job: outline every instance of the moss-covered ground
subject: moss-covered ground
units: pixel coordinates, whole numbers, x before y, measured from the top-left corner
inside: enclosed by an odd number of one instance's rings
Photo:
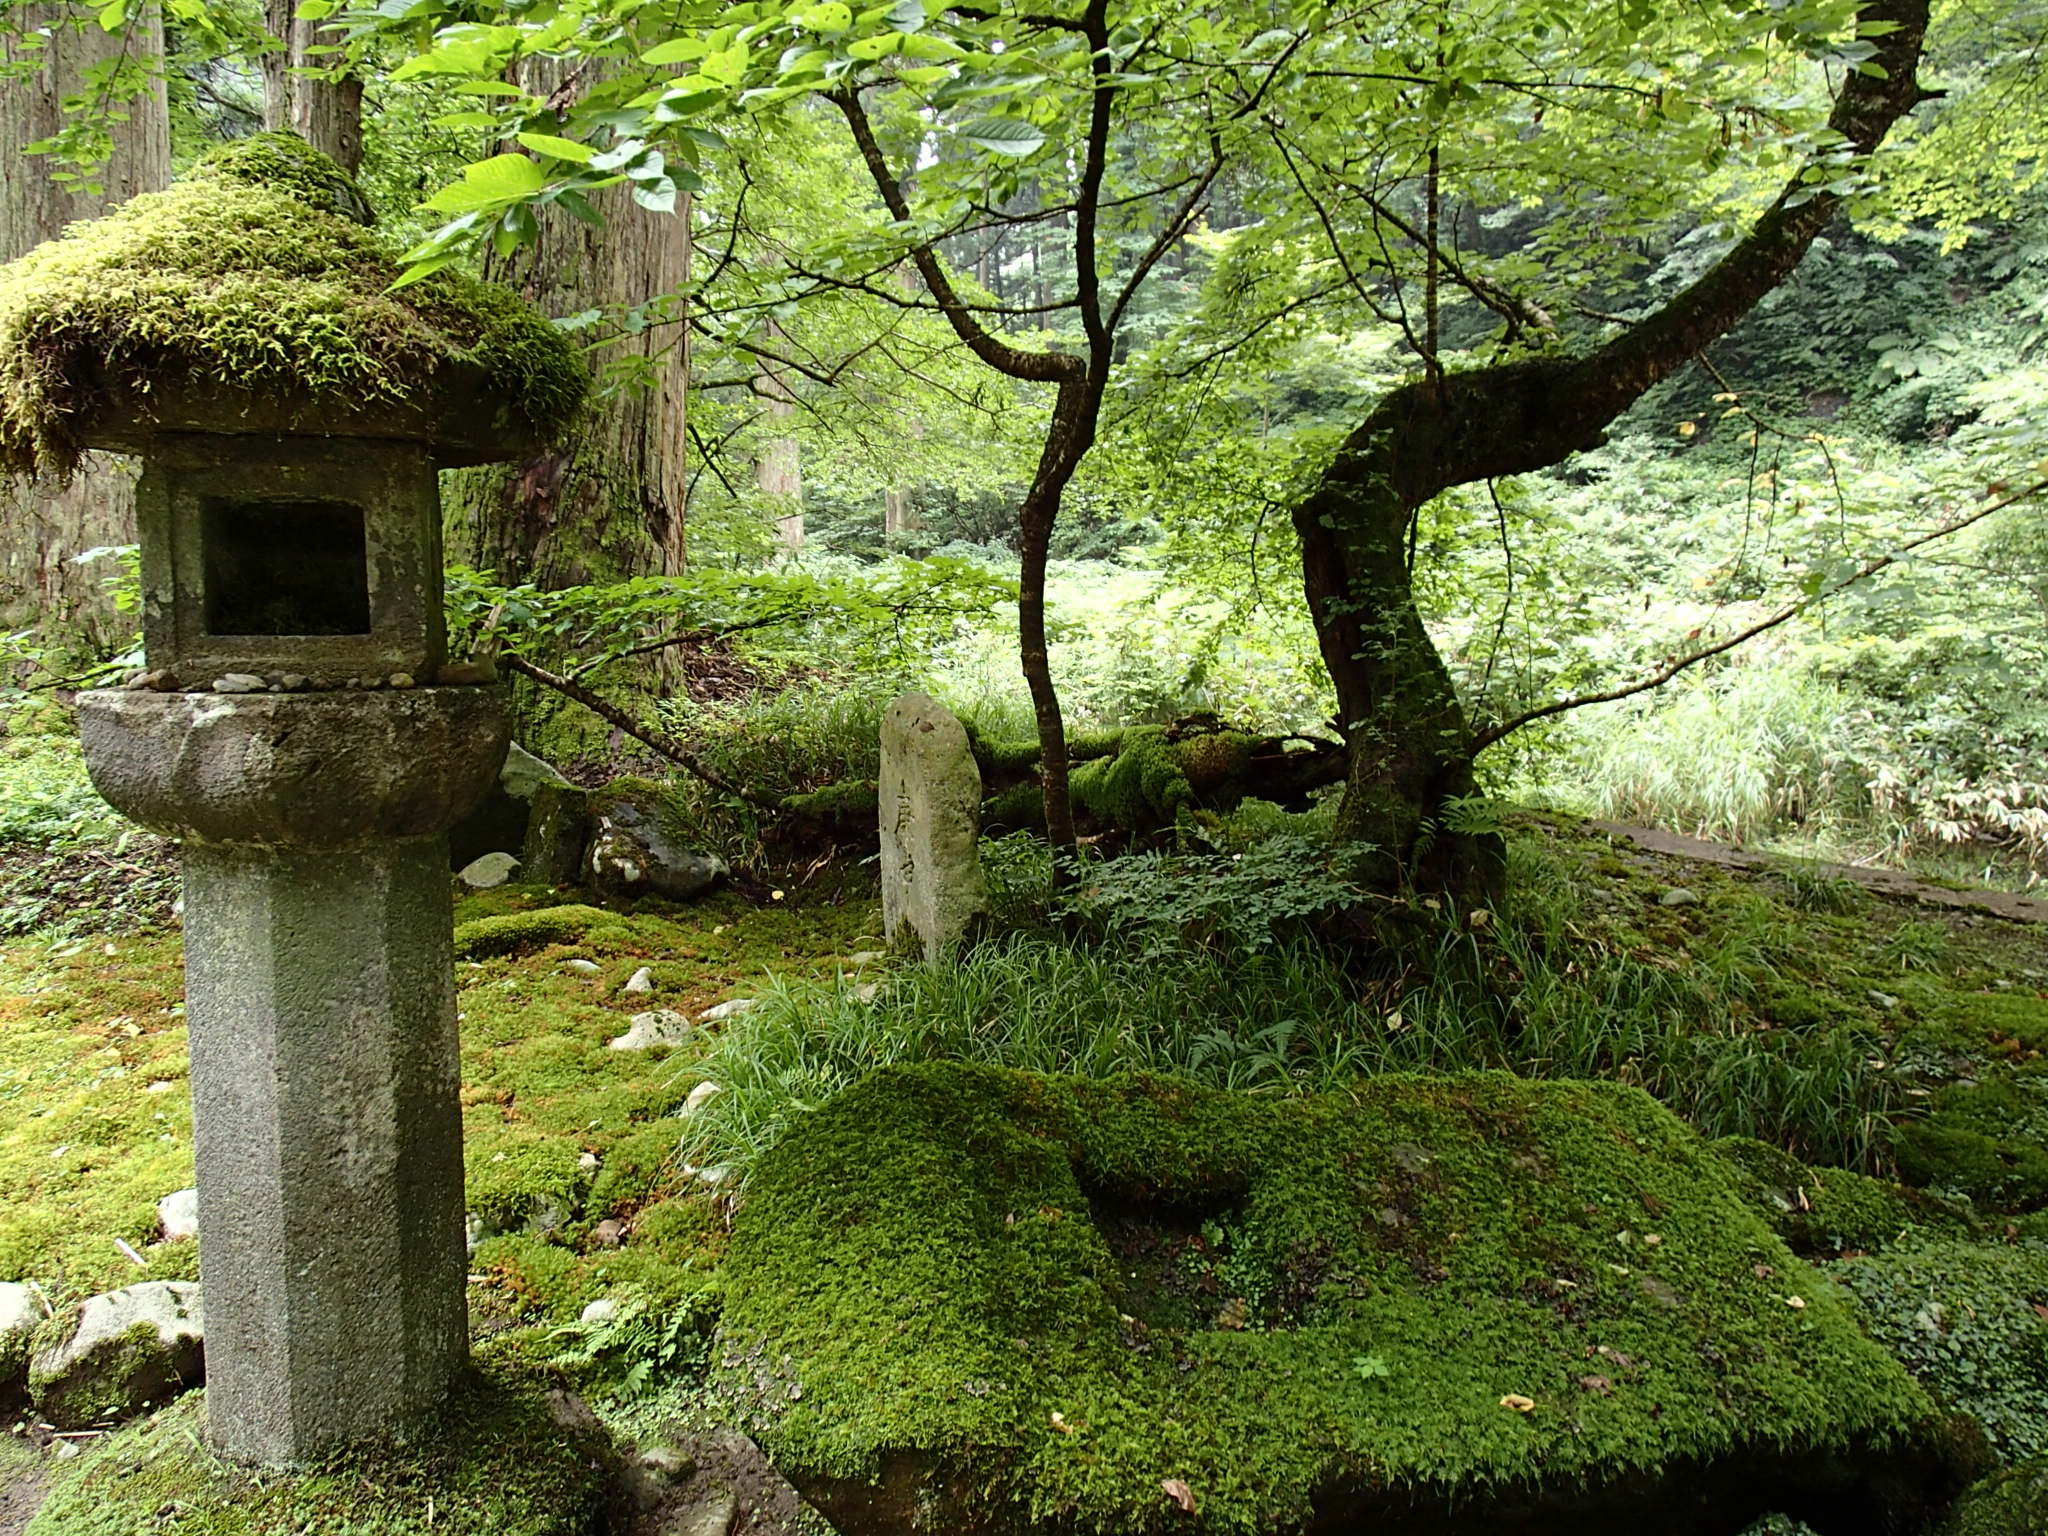
[[[826,877],[758,902],[730,890],[682,908],[651,902],[625,913],[562,906],[559,893],[516,886],[464,896],[457,904],[460,932],[497,934],[457,963],[469,1206],[494,1230],[476,1254],[479,1307],[500,1318],[548,1306],[562,1312],[630,1278],[673,1291],[684,1284],[661,1254],[685,1262],[713,1228],[708,1190],[681,1175],[674,1155],[681,1125],[672,1117],[699,1079],[693,1067],[717,1028],[680,1047],[628,1053],[608,1049],[633,1013],[657,1006],[695,1014],[728,997],[751,995],[770,975],[830,978],[857,952],[880,948],[878,904],[862,877]],[[181,954],[174,936],[51,944],[21,942],[0,950],[0,1279],[33,1279],[56,1297],[91,1293],[148,1278],[196,1278],[196,1244],[156,1243],[158,1199],[192,1182]],[[624,1247],[598,1246],[592,1233],[603,1220],[628,1224]],[[654,973],[655,993],[625,993],[624,983],[642,966]],[[124,1241],[146,1262],[140,1268],[116,1244]]]
[[[1500,1065],[1541,1041],[1533,1069],[1638,1082],[1714,1137],[1731,1187],[1798,1252],[1843,1282],[1839,1291],[1938,1400],[1979,1412],[2013,1460],[2036,1455],[2027,1363],[2048,1359],[2048,1300],[2029,1278],[1986,1316],[1981,1276],[2037,1276],[2048,1231],[2048,1185],[2040,1177],[2048,1071],[2048,934],[2038,926],[1885,899],[1796,868],[1744,872],[1647,852],[1563,818],[1527,817],[1516,822],[1518,888],[1498,922],[1530,939],[1517,947],[1476,928],[1466,942],[1498,989],[1460,1042],[1453,1006],[1428,1019],[1382,976],[1366,975],[1338,1030],[1381,1064],[1445,1070]],[[726,1267],[735,1192],[678,1165],[679,1109],[732,1024],[647,1055],[607,1049],[633,1012],[755,994],[765,976],[830,981],[856,952],[881,948],[872,884],[829,872],[783,896],[752,886],[685,907],[609,912],[520,886],[462,897],[457,947],[471,1204],[487,1229],[471,1261],[477,1328],[533,1363],[564,1357],[585,1389],[633,1399],[642,1424],[683,1407],[699,1419],[733,1410],[700,1386],[707,1326],[741,1290]],[[178,943],[164,934],[88,936],[75,927],[61,939],[0,947],[0,1279],[34,1278],[58,1300],[138,1280],[195,1274],[193,1244],[154,1244],[156,1200],[191,1181]],[[1176,1228],[1108,1220],[1115,1256],[1165,1282],[1126,1295],[1120,1309],[1152,1330],[1190,1332],[1210,1351],[1229,1344],[1207,1286],[1225,1284],[1229,1265],[1181,1262],[1204,1235],[1200,1212]],[[1503,1383],[1538,1406],[1480,1423],[1511,1462],[1562,1407],[1538,1391]],[[1379,1391],[1426,1363],[1369,1340],[1341,1355],[1362,1391]],[[872,1028],[887,1033],[894,995],[909,1029],[938,991],[923,984],[883,992]],[[600,1295],[626,1300],[618,1322],[558,1332]],[[1282,1352],[1312,1350],[1311,1330],[1267,1330]],[[789,1090],[808,1112],[836,1086],[803,1080]],[[1616,1411],[1607,1395],[1565,1383],[1595,1417]],[[653,995],[622,991],[642,965],[655,975]],[[1246,1296],[1246,1333],[1271,1320]],[[1684,1015],[1661,1044],[1649,1021]],[[1054,1432],[1059,1455],[1090,1442]]]
[[[317,1532],[330,1536],[587,1536],[599,1531],[612,1495],[602,1434],[566,1425],[550,1409],[545,1381],[504,1361],[483,1361],[437,1415],[431,1434],[384,1454],[345,1456],[293,1476],[244,1471],[221,1463],[200,1448],[204,1425],[203,1390],[95,1445],[56,1485],[28,1529],[28,1536],[280,1536]]]

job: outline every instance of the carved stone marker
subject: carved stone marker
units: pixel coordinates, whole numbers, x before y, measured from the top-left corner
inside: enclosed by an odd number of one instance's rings
[[[973,920],[986,910],[986,890],[978,852],[982,788],[979,770],[965,729],[954,715],[923,693],[902,694],[887,709],[882,723],[879,805],[882,894],[885,936],[892,945],[919,942],[928,960],[937,961],[962,939]]]
[[[82,448],[126,450],[145,460],[138,491],[147,674],[134,687],[80,695],[80,729],[93,782],[118,810],[182,842],[187,986],[210,1442],[224,1457],[282,1465],[397,1432],[436,1406],[467,1358],[463,1176],[447,830],[491,788],[507,746],[503,692],[450,668],[446,681],[437,469],[522,454],[574,404],[581,370],[550,327],[506,294],[436,278],[395,298],[396,263],[360,225],[360,196],[335,166],[289,136],[267,135],[232,148],[179,185],[70,232],[0,275],[0,467],[62,473]],[[93,313],[94,304],[162,291],[174,295],[165,314]],[[275,324],[275,348],[217,356],[221,335]],[[251,230],[278,242],[272,260]]]

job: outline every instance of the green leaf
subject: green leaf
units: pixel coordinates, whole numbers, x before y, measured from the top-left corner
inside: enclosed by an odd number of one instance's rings
[[[700,67],[700,73],[707,79],[726,86],[736,85],[744,78],[748,61],[748,51],[743,44],[707,56]]]
[[[414,263],[389,285],[393,291],[410,286],[459,260],[457,255],[449,254]]]
[[[1034,153],[1046,143],[1046,136],[1038,127],[1021,119],[1000,117],[986,117],[971,121],[955,130],[958,137],[997,154],[1020,157]]]
[[[127,0],[112,0],[98,11],[97,21],[102,31],[109,33],[117,32],[126,20]]]
[[[465,167],[463,182],[444,187],[421,205],[441,212],[466,212],[528,197],[545,186],[546,176],[539,164],[523,155],[505,153]]]
[[[596,153],[591,145],[561,137],[542,133],[520,132],[515,136],[518,143],[538,154],[577,164],[588,164]]]
[[[691,61],[703,56],[710,51],[709,45],[704,39],[696,37],[679,37],[657,45],[641,55],[641,61],[651,67]]]
[[[679,190],[673,179],[664,176],[652,181],[636,181],[632,187],[632,198],[637,205],[655,213],[670,214],[674,213]]]
[[[904,39],[902,32],[891,31],[876,36],[858,40],[848,46],[847,52],[852,58],[866,62],[880,59],[894,52]]]
[[[821,0],[821,2],[792,13],[791,20],[798,26],[810,31],[824,33],[844,32],[852,25],[853,17],[850,7],[841,0]]]

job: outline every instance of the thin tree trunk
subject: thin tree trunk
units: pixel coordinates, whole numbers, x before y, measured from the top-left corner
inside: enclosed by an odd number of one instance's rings
[[[800,440],[786,431],[763,439],[755,459],[756,484],[772,511],[778,544],[787,551],[801,550],[805,542],[805,531]],[[755,380],[755,392],[767,401],[767,415],[779,426],[785,425],[798,409],[782,366],[765,361]],[[771,348],[785,340],[780,326],[771,320],[765,331]]]
[[[124,56],[155,70],[164,52],[161,16],[153,5],[134,12],[124,32],[106,33],[97,26],[94,8],[42,3],[17,10],[0,42],[0,94],[0,262],[13,260],[76,220],[96,217],[139,193],[163,188],[170,176],[168,112],[161,74],[138,96],[121,105],[124,119],[110,122],[114,154],[96,180],[100,190],[71,189],[51,179],[58,166],[49,157],[28,155],[25,146],[58,133],[65,120],[63,101],[82,92],[88,71]],[[0,627],[40,623],[46,638],[67,638],[89,654],[106,654],[132,634],[134,620],[115,611],[102,582],[114,569],[106,563],[78,565],[74,558],[87,549],[134,543],[133,460],[96,453],[66,488],[0,480]],[[47,28],[47,46],[33,55],[22,49],[23,38]]]

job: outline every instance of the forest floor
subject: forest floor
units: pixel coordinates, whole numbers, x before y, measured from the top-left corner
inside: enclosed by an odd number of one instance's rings
[[[470,1267],[476,1334],[572,1371],[628,1435],[676,1431],[681,1410],[662,1378],[688,1369],[701,1344],[660,1319],[699,1316],[726,1242],[734,1197],[721,1169],[688,1166],[678,1115],[710,1072],[727,1023],[700,1025],[680,1047],[613,1051],[632,1014],[657,1006],[700,1016],[710,1005],[792,986],[883,980],[876,1010],[890,1008],[873,876],[857,868],[826,871],[790,888],[732,888],[699,903],[602,914],[555,890],[512,886],[459,899],[457,955],[469,1202],[481,1229]],[[1572,944],[1678,975],[1748,966],[1745,1002],[1700,1028],[1838,1043],[1887,1081],[1872,1110],[1904,1127],[1867,1169],[1972,1198],[2014,1238],[2048,1236],[2048,937],[2039,900],[1893,880],[1872,871],[1797,866],[1662,833],[1535,815],[1515,824],[1571,905],[1563,924]],[[157,1241],[156,1201],[192,1182],[181,956],[173,930],[0,944],[0,1279],[35,1280],[56,1302],[140,1280],[196,1277],[195,1244]],[[1,1536],[18,1532],[38,1477],[20,1442],[0,1447]],[[624,1324],[594,1330],[577,1321],[591,1301],[628,1298]],[[650,970],[653,993],[625,990],[640,969]]]

